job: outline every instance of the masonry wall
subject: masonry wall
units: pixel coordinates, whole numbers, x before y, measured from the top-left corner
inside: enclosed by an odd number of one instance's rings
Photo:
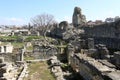
[[[90,26],[84,28],[85,32],[87,35],[87,36],[96,37],[104,37],[115,38],[116,37],[115,33],[116,31],[115,27],[111,24],[104,24],[100,25]]]
[[[0,56],[3,57],[5,58],[3,59],[7,62],[10,62],[14,60],[15,57],[11,54],[0,53]]]
[[[99,25],[94,25],[81,28],[84,29],[85,33],[87,37],[91,37],[94,38],[95,44],[104,44],[109,48],[120,49],[120,21],[118,21],[111,23],[107,23]]]
[[[70,60],[71,60],[71,63],[70,64],[74,71],[75,69],[78,73],[79,72],[80,75],[86,80],[103,80],[102,76],[101,75],[94,67],[89,64],[89,62],[85,62],[84,59],[80,59],[76,56],[74,56],[76,55],[72,56]]]
[[[107,48],[120,49],[120,39],[118,38],[110,38],[98,37],[94,37],[95,44],[105,44]]]
[[[36,59],[47,59],[54,55],[58,53],[58,50],[55,48],[53,48],[49,46],[44,46],[38,45],[34,45],[33,49],[33,53],[30,55],[32,56]]]

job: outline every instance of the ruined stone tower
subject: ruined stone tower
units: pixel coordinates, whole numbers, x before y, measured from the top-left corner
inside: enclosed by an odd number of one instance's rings
[[[74,11],[72,19],[72,22],[74,27],[80,27],[86,24],[86,19],[85,15],[82,14],[81,9],[82,8],[76,7],[75,6]]]

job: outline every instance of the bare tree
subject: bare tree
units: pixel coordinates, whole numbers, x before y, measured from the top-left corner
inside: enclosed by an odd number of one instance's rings
[[[33,24],[34,25],[36,25],[37,29],[45,36],[48,29],[49,31],[51,27],[55,22],[54,16],[50,14],[43,13],[43,14],[38,15],[32,18],[31,21]]]
[[[43,27],[47,27],[51,25],[55,22],[54,17],[53,15],[44,13],[45,14],[41,14],[36,16],[31,19],[31,22],[36,25],[38,25],[36,26],[40,28]]]
[[[54,16],[50,14],[43,13],[43,14],[38,15],[30,19],[32,20],[30,21],[34,24],[32,25],[36,25],[38,30],[45,38],[45,40],[47,40],[46,35],[47,31],[51,29],[53,27],[51,27],[55,22]]]

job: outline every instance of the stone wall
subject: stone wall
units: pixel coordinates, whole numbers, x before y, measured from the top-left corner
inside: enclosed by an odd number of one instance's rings
[[[0,80],[16,80],[17,76],[15,75],[17,75],[17,71],[13,65],[13,64],[9,62],[10,63],[4,62],[4,58],[2,57],[0,57]]]
[[[91,27],[91,26],[84,27],[85,33],[88,35],[86,36],[97,37],[104,37],[115,38],[116,37],[115,33],[116,31],[115,26],[111,25],[113,24],[106,24],[108,23],[100,25],[95,25]]]
[[[116,66],[120,69],[120,52],[118,51],[119,52],[114,52],[114,58],[115,62],[114,62]]]
[[[120,39],[118,38],[111,38],[107,37],[109,38],[103,37],[94,37],[95,44],[105,44],[107,48],[118,49],[120,49]]]
[[[82,8],[76,7],[75,6],[74,11],[72,19],[72,22],[74,26],[75,27],[82,26],[86,24],[86,19],[85,15],[82,14],[81,9]]]
[[[34,45],[33,48],[33,53],[30,55],[32,56],[36,59],[47,59],[54,55],[58,53],[57,47],[56,49],[54,46],[44,45]]]
[[[106,23],[98,25],[89,26],[85,27],[83,27],[81,28],[85,30],[84,31],[87,36],[87,37],[91,37],[94,38],[95,42],[95,44],[104,44],[109,48],[120,49],[120,20],[117,21],[112,23]]]
[[[94,58],[89,57],[84,54],[76,53],[73,54],[75,55],[71,55],[70,64],[73,69],[80,73],[81,76],[86,80],[118,80],[120,77],[117,77],[120,75],[120,71],[115,69],[116,68],[111,68],[107,65],[102,63],[102,62],[99,61],[94,59]],[[107,63],[109,63],[108,61]]]
[[[3,59],[7,62],[9,62],[14,61],[15,57],[11,54],[1,53],[0,56],[5,58]]]
[[[79,72],[80,75],[86,80],[118,80],[120,77],[117,77],[120,75],[120,71],[115,67],[119,66],[119,61],[120,63],[119,56],[120,58],[119,53],[120,52],[116,52],[114,55],[114,57],[115,65],[111,64],[113,63],[107,62],[110,61],[109,52],[105,45],[101,44],[99,44],[94,47],[93,39],[89,38],[89,39],[84,40],[87,41],[86,47],[87,46],[89,47],[85,48],[80,48],[81,51],[76,53],[76,49],[74,48],[77,48],[73,46],[77,44],[74,43],[73,45],[73,43],[68,45],[66,51],[68,58],[67,56],[68,60],[69,65],[70,64],[74,71]],[[89,46],[93,46],[93,48],[91,47]],[[80,43],[79,45],[81,45]]]

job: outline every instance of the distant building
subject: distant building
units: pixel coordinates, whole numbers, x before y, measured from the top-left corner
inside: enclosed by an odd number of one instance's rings
[[[89,25],[96,25],[94,24],[96,23],[91,20],[86,23]]]
[[[30,34],[30,32],[26,29],[22,29],[18,30],[14,30],[10,32],[12,33],[9,35],[13,36],[17,36],[21,35],[26,36]]]
[[[89,25],[98,25],[103,23],[103,21],[102,20],[98,20],[94,21],[91,20],[86,23]]]
[[[110,17],[105,19],[105,22],[109,23],[114,22],[120,20],[120,17],[118,16],[117,16],[113,18]]]
[[[102,24],[104,22],[101,20],[97,20],[96,19],[95,24]]]
[[[105,21],[105,22],[109,23],[114,22],[114,18],[108,17],[110,18],[106,18]]]

